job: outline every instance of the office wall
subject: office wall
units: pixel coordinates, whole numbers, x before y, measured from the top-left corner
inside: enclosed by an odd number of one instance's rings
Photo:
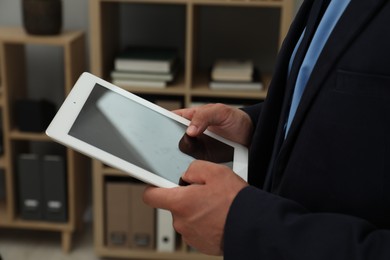
[[[37,99],[43,98],[51,100],[59,105],[64,97],[62,91],[57,91],[63,89],[63,82],[62,49],[57,47],[27,46],[28,85],[29,93],[30,97]],[[68,29],[79,29],[87,32],[89,20],[88,15],[88,0],[63,0],[63,28]],[[0,26],[22,26],[22,21],[21,0],[0,0]]]

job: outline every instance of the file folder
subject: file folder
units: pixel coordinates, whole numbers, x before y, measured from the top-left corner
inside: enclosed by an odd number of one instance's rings
[[[129,232],[130,240],[130,248],[142,249],[155,250],[155,210],[149,206],[144,203],[142,199],[142,195],[146,185],[142,184],[131,183],[129,186],[131,195],[131,207],[130,218],[131,224]]]
[[[67,179],[65,161],[62,156],[52,155],[47,155],[43,157],[43,168],[42,175],[43,173],[44,201],[44,211],[45,219],[49,221],[62,222],[67,222]]]
[[[17,169],[19,206],[20,214],[21,218],[31,220],[43,220],[43,208],[42,204],[43,198],[42,190],[43,190],[42,184],[41,167],[41,160],[37,154],[20,154],[18,157]]]
[[[175,251],[176,241],[176,233],[173,227],[173,221],[171,213],[169,211],[162,209],[157,209],[157,244],[157,251],[164,252],[173,252]]]
[[[131,200],[130,195],[129,184],[125,182],[106,182],[106,201],[105,205],[106,213],[106,243],[108,247],[117,248],[127,248],[130,246],[129,241],[130,219],[130,212]]]

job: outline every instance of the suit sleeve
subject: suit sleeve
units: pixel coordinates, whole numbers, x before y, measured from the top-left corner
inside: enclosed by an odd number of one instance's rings
[[[257,124],[261,110],[262,106],[263,103],[259,103],[254,105],[241,108],[241,109],[249,115],[252,121],[253,125],[253,126],[257,126]]]
[[[291,260],[340,260],[353,259],[366,260],[370,259],[381,260],[390,259],[390,230],[379,229],[364,220],[350,216],[330,213],[311,213],[297,203],[277,196],[252,187],[247,187],[240,192],[235,199],[229,212],[225,228],[224,245],[224,259],[228,260],[232,259]]]

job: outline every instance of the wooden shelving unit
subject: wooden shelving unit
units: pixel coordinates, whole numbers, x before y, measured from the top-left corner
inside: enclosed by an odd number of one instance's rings
[[[67,165],[67,186],[68,214],[66,222],[33,221],[20,219],[17,202],[15,158],[19,151],[29,152],[28,143],[33,142],[51,143],[50,139],[43,133],[29,133],[18,130],[15,122],[14,113],[15,100],[27,97],[27,82],[26,45],[56,46],[63,49],[64,75],[64,96],[68,93],[79,76],[85,69],[85,37],[82,31],[68,31],[56,36],[37,37],[26,34],[22,28],[0,28],[0,74],[1,84],[0,105],[2,117],[4,152],[0,160],[0,167],[5,171],[5,181],[6,197],[4,201],[0,201],[0,228],[14,228],[53,231],[61,233],[62,248],[64,252],[69,252],[72,246],[72,235],[78,229],[82,228],[82,215],[86,206],[86,197],[84,193],[89,162],[85,157],[71,150],[65,149]],[[38,66],[40,61],[34,61]]]
[[[273,37],[269,37],[264,33],[258,31],[257,24],[252,24],[253,28],[242,28],[250,32],[260,33],[263,37],[262,41],[271,41],[272,45],[276,47],[272,59],[276,60],[276,54],[286,34],[292,19],[294,7],[294,1],[288,0],[89,0],[90,12],[90,27],[91,73],[110,81],[110,73],[113,68],[115,56],[123,47],[121,25],[124,6],[136,5],[148,8],[158,7],[162,10],[166,8],[175,8],[180,10],[184,13],[182,22],[183,26],[181,46],[182,52],[182,70],[179,77],[172,85],[164,89],[142,88],[131,86],[120,86],[125,89],[139,95],[151,95],[165,97],[171,97],[182,100],[185,106],[189,106],[199,99],[236,100],[240,102],[263,100],[266,96],[268,87],[273,71],[262,74],[265,87],[264,91],[213,91],[208,88],[208,73],[199,64],[199,50],[202,38],[202,12],[209,9],[228,8],[228,12],[255,10],[276,14],[276,18],[267,27],[272,27]],[[117,249],[109,248],[105,242],[105,212],[104,205],[105,197],[104,188],[105,178],[115,176],[122,177],[127,175],[107,167],[95,160],[93,166],[94,235],[94,240],[96,253],[102,257],[112,257],[136,259],[213,259],[215,258],[188,251],[186,244],[181,246],[174,253],[164,253],[153,251],[144,251],[128,249]],[[238,45],[241,39],[237,39]],[[142,28],[142,24],[138,25]]]

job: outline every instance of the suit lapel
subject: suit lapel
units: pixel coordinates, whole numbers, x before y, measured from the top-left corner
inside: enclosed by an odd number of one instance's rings
[[[304,119],[307,111],[310,107],[316,95],[336,62],[351,43],[359,34],[367,23],[372,19],[375,14],[387,0],[372,0],[368,1],[364,0],[352,0],[342,16],[338,24],[334,29],[319,58],[315,66],[299,105],[290,129],[285,141],[283,143],[274,164],[279,166],[272,170],[272,186],[274,187],[278,185],[284,169],[286,165],[288,156],[298,132],[300,125]]]
[[[335,64],[342,54],[361,31],[364,26],[368,23],[386,0],[356,1],[352,0],[339,22],[336,26],[324,48],[314,68],[311,76],[306,86],[308,86],[303,94],[302,98],[295,117],[285,143],[288,144],[288,140],[294,138],[301,122],[304,118],[305,114],[316,95],[320,89],[324,81]]]
[[[257,174],[250,174],[248,178],[249,183],[258,187],[270,188],[272,175],[268,170],[273,168],[273,163],[278,151],[280,147],[279,136],[283,135],[282,126],[284,123],[283,111],[285,110],[285,104],[290,94],[286,86],[286,80],[288,73],[288,67],[290,58],[293,52],[294,48],[306,25],[309,13],[314,0],[305,0],[302,4],[296,16],[293,21],[280,49],[277,60],[276,65],[272,79],[262,111],[266,111],[260,115],[259,122],[267,122],[268,128],[258,127],[253,139],[259,140],[260,145],[251,147],[249,162],[257,162],[261,157],[265,161],[269,161],[271,164],[264,164],[250,163],[250,167],[249,171]],[[258,173],[265,173],[267,177],[263,181],[263,175]],[[272,150],[272,153],[267,152]]]

